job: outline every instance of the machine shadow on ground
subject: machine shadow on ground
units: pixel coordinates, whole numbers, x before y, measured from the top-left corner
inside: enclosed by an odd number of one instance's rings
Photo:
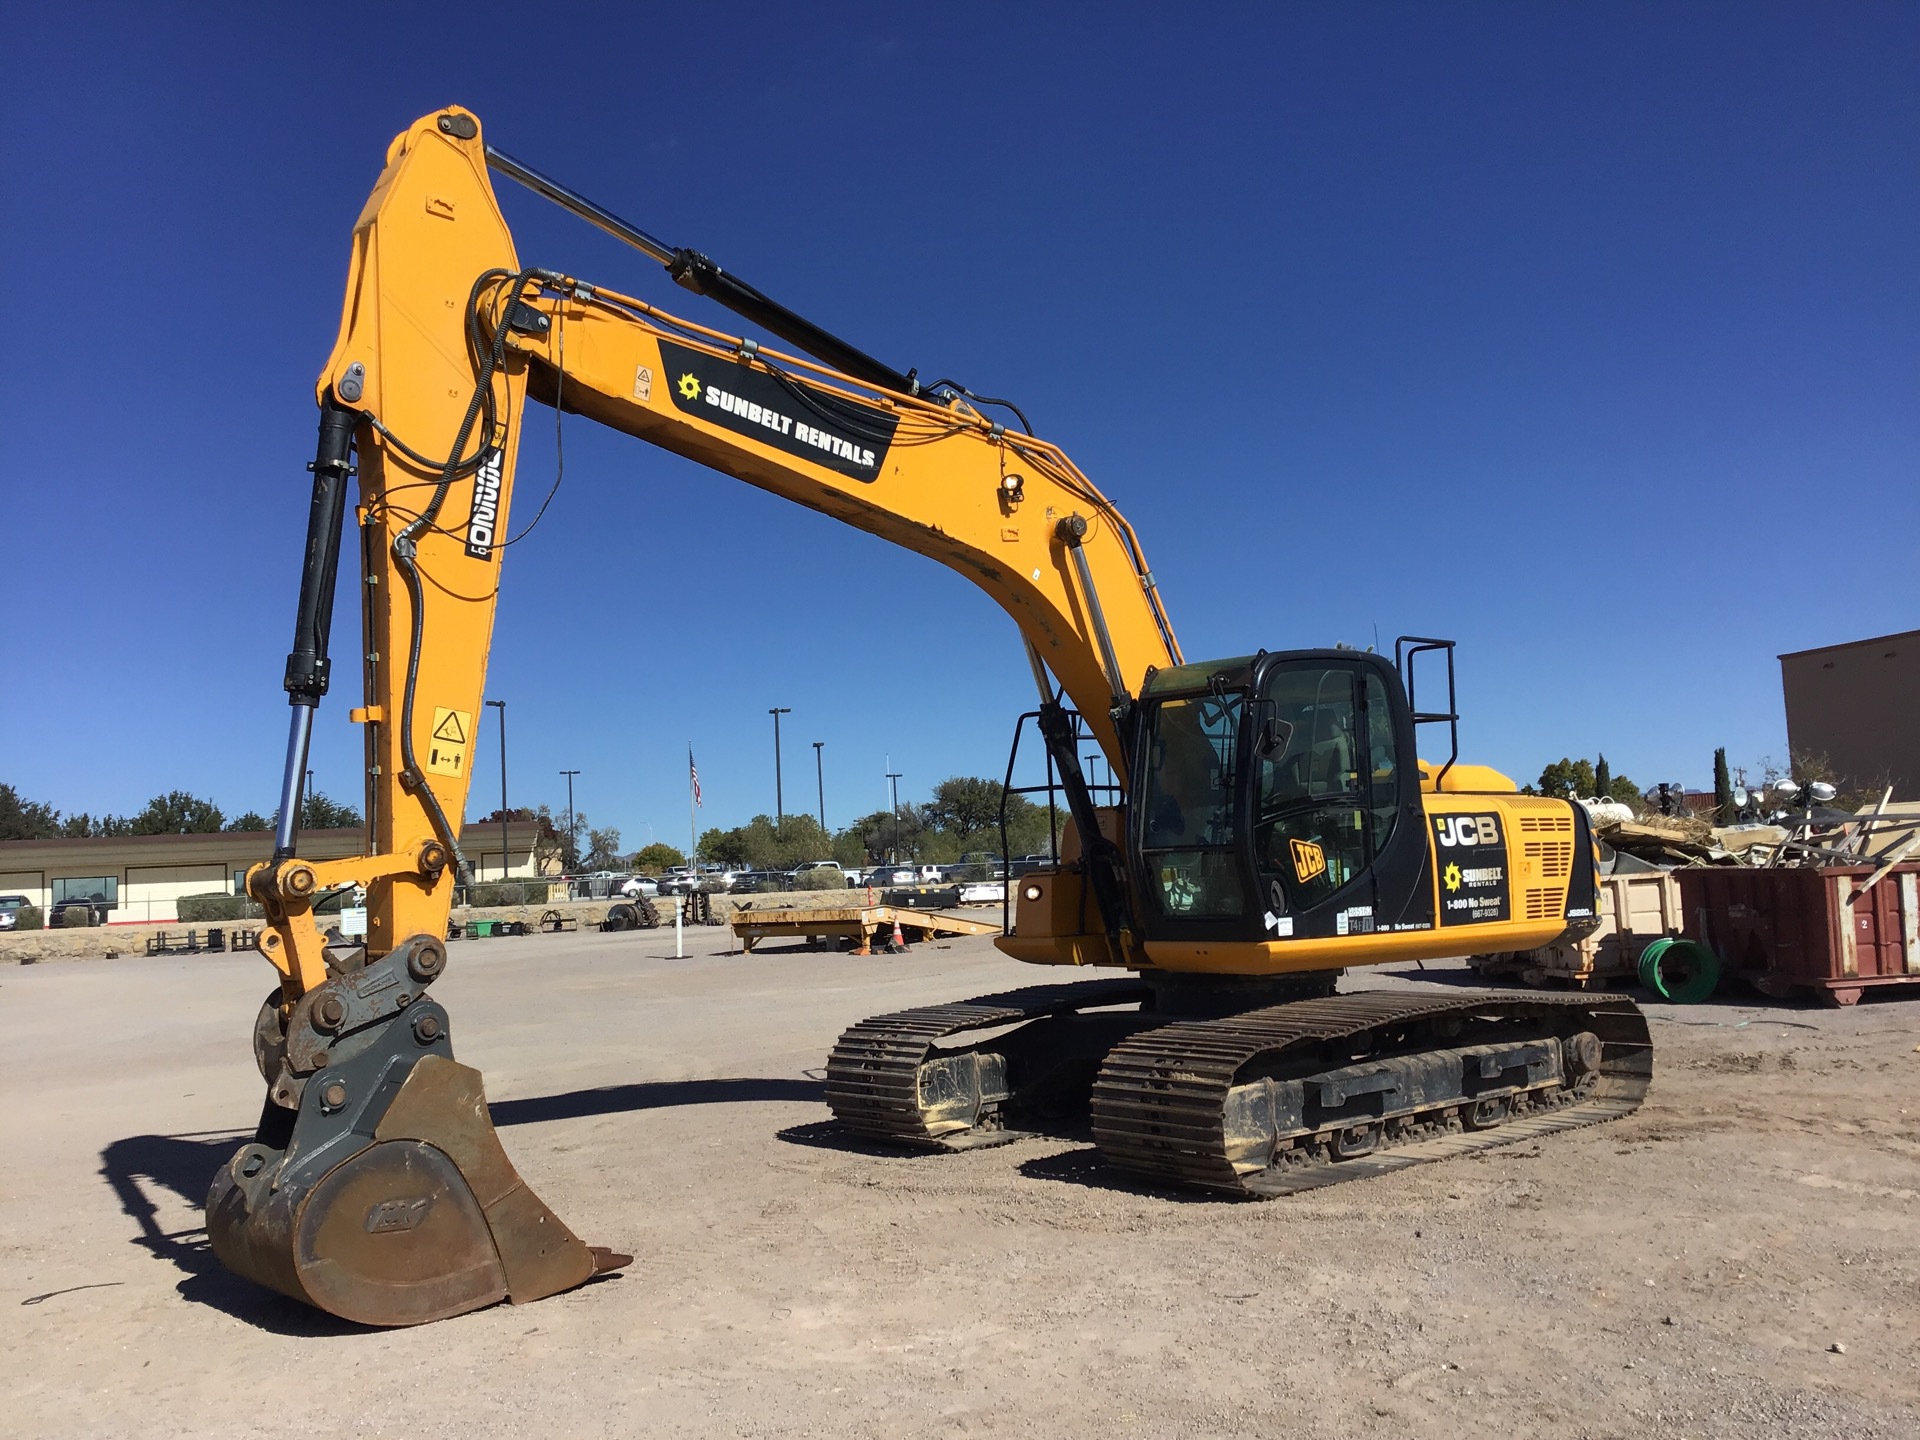
[[[359,1333],[365,1328],[342,1320],[231,1275],[213,1253],[204,1226],[169,1232],[160,1225],[160,1209],[148,1188],[171,1193],[198,1212],[203,1205],[214,1176],[251,1132],[223,1131],[180,1135],[139,1134],[114,1141],[101,1152],[101,1175],[139,1231],[130,1242],[174,1266],[185,1275],[176,1288],[181,1297],[273,1333],[305,1337]],[[637,1083],[498,1102],[489,1107],[497,1128],[688,1105],[766,1102],[824,1102],[824,1084],[814,1079],[729,1078],[691,1081]]]
[[[1184,1205],[1235,1205],[1244,1203],[1243,1197],[1158,1185],[1146,1179],[1131,1176],[1107,1163],[1094,1146],[1087,1145],[1023,1161],[1017,1168],[1023,1177]],[[1088,1137],[1082,1133],[1071,1138],[1084,1141]]]
[[[139,1135],[111,1142],[101,1153],[101,1174],[140,1231],[130,1242],[185,1272],[175,1290],[188,1302],[209,1307],[254,1327],[285,1336],[314,1337],[360,1333],[363,1329],[230,1274],[214,1255],[203,1225],[169,1233],[159,1225],[159,1206],[148,1196],[147,1185],[170,1191],[197,1210],[204,1205],[214,1174],[249,1137],[247,1132],[216,1132],[183,1136]]]
[[[636,1083],[566,1092],[557,1095],[491,1102],[488,1109],[497,1127],[693,1105],[774,1102],[825,1103],[825,1083],[811,1078],[724,1078],[720,1079]]]

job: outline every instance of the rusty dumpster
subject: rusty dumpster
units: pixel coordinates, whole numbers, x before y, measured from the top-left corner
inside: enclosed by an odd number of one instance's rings
[[[1853,1005],[1867,988],[1920,985],[1920,863],[1889,867],[1868,865],[1800,868],[1698,867],[1675,871],[1680,890],[1684,936],[1709,946],[1722,961],[1723,973],[1742,979],[1770,996],[1809,995],[1831,1005]]]

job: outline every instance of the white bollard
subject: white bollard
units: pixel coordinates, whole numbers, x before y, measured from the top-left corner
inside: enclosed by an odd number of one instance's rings
[[[684,958],[683,945],[682,910],[682,897],[678,895],[674,896],[675,913],[675,926],[676,958]]]

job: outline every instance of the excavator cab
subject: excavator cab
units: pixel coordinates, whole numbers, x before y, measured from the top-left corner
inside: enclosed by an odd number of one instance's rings
[[[1343,936],[1433,923],[1433,897],[1414,747],[1414,717],[1399,675],[1383,656],[1344,649],[1272,653],[1170,667],[1150,675],[1139,696],[1134,773],[1140,777],[1128,830],[1137,926],[1148,940],[1247,941]]]

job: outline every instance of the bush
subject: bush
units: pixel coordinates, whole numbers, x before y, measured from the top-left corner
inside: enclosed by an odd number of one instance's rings
[[[61,911],[59,921],[61,928],[87,928],[93,924],[93,913],[91,907],[85,904],[71,904]]]
[[[187,923],[198,923],[264,918],[264,911],[258,904],[247,897],[219,892],[180,896],[176,902],[178,920]]]
[[[23,906],[16,913],[16,930],[41,930],[44,925],[44,914],[39,906]]]
[[[543,880],[526,882],[505,881],[476,883],[468,887],[467,905],[477,907],[492,907],[546,904],[549,896],[549,883]]]
[[[815,869],[799,871],[791,880],[791,888],[798,891],[846,889],[847,883],[844,873],[836,869],[821,867]]]

